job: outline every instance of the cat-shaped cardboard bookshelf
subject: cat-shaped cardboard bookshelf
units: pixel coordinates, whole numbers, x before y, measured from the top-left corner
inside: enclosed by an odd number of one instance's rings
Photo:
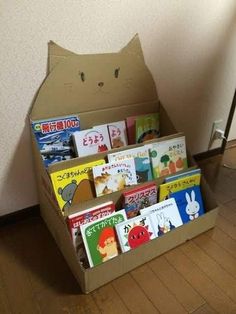
[[[143,53],[137,34],[120,52],[90,55],[78,55],[60,47],[53,42],[49,42],[48,74],[37,94],[30,114],[30,120],[36,120],[74,114],[78,114],[81,120],[81,129],[86,129],[96,125],[122,120],[129,116],[147,113],[160,112],[160,123],[161,141],[177,132],[164,109],[159,101],[154,80],[144,61]],[[64,161],[50,166],[47,173],[43,163],[33,135],[32,138],[39,195],[41,214],[77,280],[83,292],[87,293],[99,287],[193,237],[202,232],[206,231],[214,226],[217,213],[216,204],[207,185],[203,178],[201,187],[207,213],[199,218],[174,230],[162,237],[153,240],[134,250],[124,253],[113,259],[93,268],[85,269],[79,263],[63,216],[56,202],[48,172],[58,170],[96,158],[96,156],[91,156]],[[121,193],[117,192],[82,203],[75,208],[78,210],[83,209],[87,206],[93,206],[104,201],[112,200],[119,205]],[[155,181],[157,186],[164,181],[162,177]],[[194,166],[194,162],[189,155],[190,166]],[[76,209],[72,206],[70,213]]]

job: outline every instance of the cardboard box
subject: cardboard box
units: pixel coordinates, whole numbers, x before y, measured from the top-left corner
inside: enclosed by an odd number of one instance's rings
[[[49,43],[49,55],[48,74],[35,99],[30,116],[31,120],[35,120],[79,113],[82,129],[89,128],[93,126],[123,119],[129,116],[159,111],[161,119],[160,128],[161,136],[160,140],[165,140],[166,136],[171,137],[176,131],[165,110],[158,100],[155,84],[151,74],[145,64],[140,43],[137,34],[132,41],[118,53],[113,53],[94,55],[77,55],[60,47],[53,43]],[[204,179],[202,179],[201,187],[206,210],[206,214],[170,232],[165,235],[126,253],[121,254],[117,257],[98,266],[85,270],[78,261],[65,220],[56,202],[49,175],[44,166],[33,135],[32,137],[33,146],[40,204],[41,214],[79,284],[83,292],[88,293],[125,273],[205,231],[214,226],[218,209],[211,192]],[[76,210],[84,209],[88,206],[94,206],[108,200],[112,200],[119,205],[121,193],[117,192],[85,202],[69,210],[68,215]],[[49,166],[49,172],[61,169],[96,158],[96,156],[77,158]],[[188,159],[190,166],[195,166],[194,162],[189,154]],[[157,186],[163,182],[163,178],[155,180]]]

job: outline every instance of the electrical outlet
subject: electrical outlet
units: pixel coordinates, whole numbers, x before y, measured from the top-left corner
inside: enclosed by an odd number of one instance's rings
[[[216,132],[216,130],[221,129],[221,125],[223,120],[221,119],[217,120],[215,120],[212,125],[211,135],[210,138],[209,145],[208,149],[210,149],[214,141],[215,140],[218,138],[214,138],[214,136]]]

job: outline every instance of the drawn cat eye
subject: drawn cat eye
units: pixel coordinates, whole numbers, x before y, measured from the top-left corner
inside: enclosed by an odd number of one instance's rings
[[[120,68],[116,68],[114,72],[115,79],[116,78],[118,78],[119,74]]]
[[[84,72],[79,72],[80,78],[81,76],[81,81],[84,82],[85,80],[85,76]]]

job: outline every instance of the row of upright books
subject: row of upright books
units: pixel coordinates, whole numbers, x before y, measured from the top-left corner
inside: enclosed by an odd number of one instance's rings
[[[159,123],[159,113],[148,114],[128,117],[124,120],[106,123],[107,124],[97,125],[87,129],[81,129],[81,124],[80,117],[76,115],[39,120],[35,121],[31,121],[33,131],[35,135],[42,158],[46,167],[59,161],[66,160],[76,157],[82,157],[110,150],[112,149],[146,141],[160,136]]]
[[[155,183],[148,183],[129,191],[129,196],[125,191],[123,194],[123,201],[122,208],[116,208],[115,204],[111,201],[81,211],[68,216],[67,221],[73,242],[79,261],[86,267],[92,267],[111,259],[119,254],[124,253],[140,246],[177,228],[186,223],[195,219],[204,214],[204,206],[200,187],[201,173],[200,169],[196,168],[166,178],[164,183],[157,188]],[[130,215],[130,208],[136,209]]]

